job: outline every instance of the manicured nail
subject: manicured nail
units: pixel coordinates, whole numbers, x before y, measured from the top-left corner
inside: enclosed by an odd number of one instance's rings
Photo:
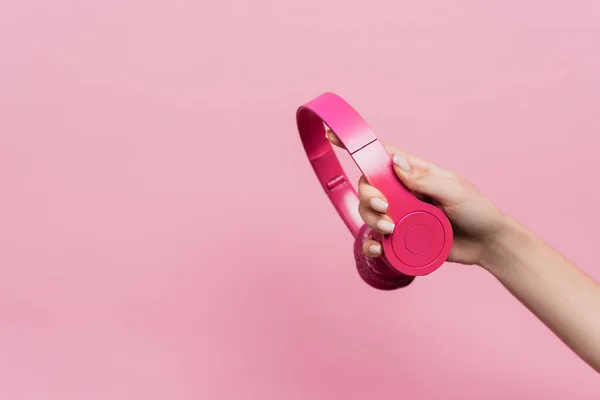
[[[369,248],[369,252],[374,255],[381,255],[381,246],[379,245],[370,245]]]
[[[382,213],[386,213],[388,207],[388,203],[379,198],[374,197],[370,199],[370,205],[374,210],[379,212]]]
[[[395,224],[383,219],[380,219],[377,223],[377,228],[382,232],[386,234],[390,234],[393,233]]]
[[[393,163],[401,169],[402,171],[407,172],[410,170],[410,166],[407,160],[403,157],[397,154],[396,153],[393,157]]]

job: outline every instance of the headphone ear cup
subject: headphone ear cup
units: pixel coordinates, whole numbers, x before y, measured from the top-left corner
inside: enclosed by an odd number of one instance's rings
[[[378,257],[367,257],[363,251],[363,246],[366,240],[371,237],[373,232],[367,225],[363,225],[355,239],[354,244],[354,255],[357,269],[360,276],[365,282],[376,289],[385,290],[392,290],[408,286],[416,277],[403,274],[395,270],[386,263],[384,256]]]

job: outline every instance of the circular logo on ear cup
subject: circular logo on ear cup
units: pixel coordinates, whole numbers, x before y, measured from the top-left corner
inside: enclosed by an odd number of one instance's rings
[[[406,232],[405,239],[405,246],[411,253],[416,254],[422,254],[426,252],[429,248],[433,240],[433,236],[430,230],[427,226],[423,225],[415,225]]]
[[[396,227],[392,236],[392,246],[396,257],[406,265],[417,268],[426,266],[433,262],[440,254],[443,249],[445,241],[445,233],[442,225],[438,218],[427,212],[419,211],[408,214],[396,223]]]

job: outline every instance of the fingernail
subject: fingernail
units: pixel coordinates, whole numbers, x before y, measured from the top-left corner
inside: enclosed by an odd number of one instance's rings
[[[397,154],[396,153],[393,157],[393,163],[406,173],[410,170],[410,166],[407,160],[403,157]]]
[[[384,233],[389,234],[393,233],[394,228],[394,224],[386,220],[382,219],[377,222],[377,227],[380,231]]]
[[[369,248],[369,252],[374,255],[380,255],[381,253],[381,246],[379,245],[370,245]]]
[[[381,212],[379,213],[384,213],[386,212],[388,207],[388,203],[379,198],[374,197],[370,199],[370,206],[376,211]]]

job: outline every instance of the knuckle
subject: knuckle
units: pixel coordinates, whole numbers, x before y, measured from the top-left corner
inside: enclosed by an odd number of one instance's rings
[[[415,189],[419,191],[425,189],[426,186],[431,173],[429,167],[417,167],[413,169],[412,180]]]
[[[366,208],[362,202],[358,204],[358,212],[360,216],[363,220],[366,220],[365,215],[366,217],[365,211],[366,213]]]
[[[447,179],[448,191],[448,201],[454,204],[458,204],[464,202],[468,197],[471,191],[471,186],[465,180],[461,179]]]
[[[466,181],[463,179],[456,179],[454,182],[455,189],[456,193],[456,198],[461,201],[465,199],[468,195],[471,189],[471,185]]]
[[[359,214],[361,218],[365,223],[371,227],[372,227],[372,225],[376,224],[376,218],[370,210],[365,205],[361,203],[358,208]]]

